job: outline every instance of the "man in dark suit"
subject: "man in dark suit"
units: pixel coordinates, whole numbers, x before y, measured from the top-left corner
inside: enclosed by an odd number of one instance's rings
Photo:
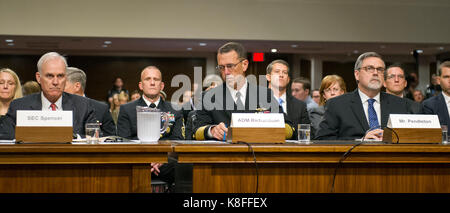
[[[107,104],[93,99],[87,98],[92,107],[94,107],[94,113],[96,121],[101,122],[101,130],[102,136],[107,136],[116,135],[116,127],[113,120]],[[87,78],[85,72],[80,69],[73,67],[67,67],[67,80],[64,91],[68,93],[81,96],[86,97],[84,92],[86,87],[86,82]]]
[[[368,52],[359,56],[355,64],[354,75],[359,87],[353,92],[342,95],[331,99],[327,101],[325,108],[324,120],[320,123],[318,132],[315,138],[321,140],[350,140],[362,138],[369,139],[381,140],[384,132],[381,128],[385,127],[390,114],[405,114],[412,113],[410,104],[403,99],[380,91],[383,84],[383,73],[385,69],[384,62],[379,54],[372,52]]]
[[[230,125],[232,112],[246,112],[269,111],[278,113],[282,111],[270,89],[263,87],[257,86],[255,82],[249,82],[245,75],[249,62],[246,58],[247,54],[245,49],[240,43],[230,42],[219,48],[217,56],[218,65],[217,68],[220,72],[224,83],[203,93],[202,104],[203,108],[196,111],[196,119],[192,122],[194,126],[193,131],[193,138],[197,140],[203,140],[207,139],[220,140],[224,139]],[[286,127],[286,138],[289,139],[293,136],[293,129],[291,124],[285,115]]]
[[[43,55],[39,60],[37,65],[38,69],[36,76],[37,82],[41,85],[42,91],[41,93],[35,93],[19,99],[14,100],[10,105],[7,115],[2,124],[2,129],[8,131],[8,138],[12,140],[15,136],[15,131],[17,110],[41,110],[46,111],[69,110],[73,111],[73,133],[76,134],[85,135],[85,124],[89,122],[95,122],[94,111],[87,99],[82,97],[66,93],[63,92],[66,81],[66,71],[67,63],[64,57],[55,52],[51,52]]]
[[[421,114],[423,112],[422,105],[410,99],[405,97],[405,91],[404,91],[407,85],[407,83],[404,70],[400,64],[393,64],[388,67],[385,71],[384,76],[384,82],[383,84],[386,89],[386,93],[394,95],[404,99],[406,101],[411,105],[412,109],[411,109],[413,113],[417,114]]]
[[[432,97],[428,99],[423,102],[424,112],[426,114],[434,114],[438,115],[439,119],[441,125],[450,125],[449,111],[450,103],[450,61],[444,61],[439,67],[438,75],[439,73],[438,82],[442,89],[441,94]]]
[[[299,136],[295,133],[299,130],[297,128],[298,124],[310,124],[306,103],[298,99],[287,93],[287,86],[290,82],[289,73],[289,65],[286,61],[282,60],[274,60],[267,66],[266,73],[266,78],[269,83],[269,87],[272,90],[275,97],[282,108],[284,112],[292,123],[295,130],[294,139]],[[316,131],[312,128],[311,132],[313,133]]]
[[[169,125],[165,133],[164,132],[159,140],[183,140],[181,127],[182,127],[182,113],[174,110],[170,102],[167,102],[160,98],[160,91],[164,89],[164,84],[162,80],[162,75],[159,69],[154,66],[148,66],[141,73],[141,80],[139,83],[139,87],[143,92],[143,96],[139,99],[120,106],[117,127],[117,132],[119,136],[132,139],[137,139],[137,117],[136,106],[141,106],[160,109],[163,112],[169,113],[171,118],[169,121]],[[176,160],[169,157],[169,163],[165,164],[156,163],[152,163],[152,174],[159,176],[163,180],[170,184],[174,182],[174,168]]]

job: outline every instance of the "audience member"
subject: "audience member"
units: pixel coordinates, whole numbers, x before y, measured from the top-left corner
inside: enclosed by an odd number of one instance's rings
[[[36,80],[41,85],[42,91],[41,93],[35,93],[12,101],[6,117],[3,121],[3,125],[2,129],[6,129],[9,134],[7,138],[12,140],[15,136],[16,115],[17,110],[40,110],[47,111],[66,110],[73,111],[73,134],[85,135],[85,124],[89,122],[95,122],[94,110],[87,99],[79,96],[70,94],[63,92],[66,81],[66,71],[67,63],[65,58],[56,52],[50,52],[43,55],[39,60],[37,64],[38,70],[36,73]]]
[[[11,102],[14,100],[22,97],[22,89],[21,87],[19,78],[16,73],[12,70],[7,68],[2,68],[4,69],[0,69],[0,117],[3,117],[7,112]]]
[[[129,95],[123,91],[119,94],[118,98],[119,100],[119,105],[122,105],[128,103],[129,97]]]
[[[353,140],[359,138],[381,140],[383,135],[383,131],[380,127],[385,127],[390,114],[406,114],[411,113],[410,106],[404,99],[382,92],[381,88],[383,84],[383,77],[385,69],[385,64],[380,55],[374,52],[368,52],[359,56],[355,64],[354,73],[358,88],[353,92],[344,94],[340,96],[327,100],[323,121],[319,125],[319,129],[315,139],[325,140]]]
[[[418,103],[422,103],[424,99],[424,95],[423,95],[422,91],[418,90],[415,90],[413,94],[414,98],[414,101]]]
[[[290,94],[286,93],[288,85],[290,81],[289,74],[289,65],[286,61],[282,60],[274,60],[267,66],[266,71],[266,78],[269,83],[269,87],[273,92],[274,95],[281,107],[284,113],[286,114],[293,125],[295,131],[298,124],[310,124],[310,121],[306,105],[306,103],[293,97]],[[316,129],[311,128],[311,132],[314,134]],[[293,139],[297,138],[296,130]]]
[[[110,106],[110,112],[113,120],[116,126],[117,126],[118,119],[120,108],[119,94],[115,93],[112,98],[112,102]]]
[[[311,108],[317,107],[319,105],[318,104],[314,102],[310,96],[311,85],[310,81],[307,78],[301,77],[294,79],[291,85],[291,89],[292,95],[293,96],[298,99],[305,102],[307,105],[308,112]]]
[[[442,92],[438,95],[432,97],[424,101],[423,100],[424,114],[434,114],[438,115],[439,119],[441,125],[450,125],[449,121],[450,121],[449,115],[450,103],[450,61],[445,61],[439,66],[438,75],[439,73],[438,82],[442,88]]]
[[[323,78],[321,84],[319,91],[320,100],[319,101],[319,106],[311,109],[309,115],[310,115],[311,125],[315,130],[318,130],[320,122],[322,121],[325,110],[324,106],[327,100],[341,95],[346,93],[346,86],[345,82],[341,76],[335,75],[328,75]]]
[[[427,99],[434,96],[439,95],[439,94],[442,90],[441,87],[438,82],[438,76],[435,75],[437,74],[432,74],[431,81],[431,85],[428,86],[426,90],[426,96],[425,98]]]
[[[405,74],[404,70],[400,64],[393,64],[386,69],[384,75],[384,86],[386,89],[386,93],[394,95],[404,99],[411,105],[411,109],[413,113],[418,114],[422,113],[423,110],[421,104],[417,103],[412,100],[405,97],[405,89],[407,86],[407,82],[405,78]]]
[[[278,104],[270,89],[259,86],[253,83],[249,83],[245,75],[249,62],[247,59],[247,53],[244,47],[240,43],[230,42],[219,48],[217,55],[217,60],[218,64],[217,68],[220,72],[224,83],[203,93],[203,109],[196,111],[196,118],[193,129],[193,138],[197,140],[224,140],[226,134],[230,125],[231,116],[232,112],[257,112],[257,109],[265,109],[265,111],[282,112],[281,108]],[[286,127],[286,138],[289,139],[292,137],[294,131],[289,120],[285,115]]]
[[[64,91],[68,93],[77,95],[85,97],[89,100],[89,102],[94,109],[94,114],[96,121],[100,123],[101,131],[102,136],[107,136],[116,135],[116,127],[114,122],[109,111],[108,105],[102,102],[91,99],[85,96],[86,83],[87,79],[85,72],[83,70],[73,67],[67,67],[66,71],[67,79]]]
[[[312,89],[312,94],[311,96],[314,102],[318,104],[319,106],[320,100],[320,93],[319,89],[314,89],[313,91]]]
[[[31,94],[40,92],[41,91],[40,86],[37,81],[28,81],[22,86],[23,96],[25,96]]]
[[[124,87],[123,79],[120,77],[116,77],[114,80],[112,89],[109,90],[108,93],[107,99],[109,104],[111,105],[113,101],[113,95],[116,94],[120,94],[122,92],[126,92],[124,93],[129,94],[128,89],[127,91]]]
[[[141,98],[141,94],[138,90],[134,90],[131,94],[131,100],[129,101],[133,101]]]
[[[407,82],[407,85],[405,89],[406,90],[405,95],[405,97],[411,100],[414,100],[413,95],[414,90],[416,89],[419,83],[417,73],[413,72],[410,72],[406,78]]]

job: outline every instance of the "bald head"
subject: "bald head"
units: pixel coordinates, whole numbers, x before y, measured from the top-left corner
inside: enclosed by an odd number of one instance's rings
[[[156,67],[154,66],[150,66],[145,68],[144,69],[141,73],[141,80],[139,83],[139,89],[143,91],[143,95],[148,99],[152,101],[157,101],[160,91],[164,89],[164,84],[162,81],[162,75],[161,71]]]

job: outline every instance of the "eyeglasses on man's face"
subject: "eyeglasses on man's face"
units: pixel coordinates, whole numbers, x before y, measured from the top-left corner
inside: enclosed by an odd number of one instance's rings
[[[397,78],[401,79],[405,79],[405,76],[400,74],[401,75],[398,75],[392,74],[385,77],[388,79],[393,79]]]
[[[238,64],[245,60],[246,59],[243,59],[238,62],[239,63],[233,64],[219,65],[215,68],[220,71],[224,71],[225,69],[226,68],[230,70],[234,69]]]
[[[375,71],[376,70],[378,74],[380,74],[384,72],[385,70],[385,68],[383,67],[378,67],[376,68],[372,66],[368,66],[364,67],[361,67],[360,70],[365,70],[365,71],[370,73],[374,73]]]

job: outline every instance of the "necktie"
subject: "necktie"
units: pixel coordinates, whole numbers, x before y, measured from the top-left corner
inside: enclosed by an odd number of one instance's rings
[[[52,102],[50,106],[52,110],[52,111],[56,111],[56,105],[53,103]]]
[[[236,105],[238,110],[244,110],[245,108],[245,107],[242,102],[241,99],[241,94],[242,93],[238,92],[236,94],[237,99],[236,101]]]
[[[379,124],[376,112],[374,108],[373,104],[375,101],[375,99],[369,99],[368,102],[368,111],[369,123],[370,129],[372,129],[379,128]]]
[[[284,102],[283,99],[280,98],[279,100],[279,104],[281,107],[284,113],[283,102]]]
[[[155,108],[157,106],[153,103],[151,103],[150,106],[150,108]]]

